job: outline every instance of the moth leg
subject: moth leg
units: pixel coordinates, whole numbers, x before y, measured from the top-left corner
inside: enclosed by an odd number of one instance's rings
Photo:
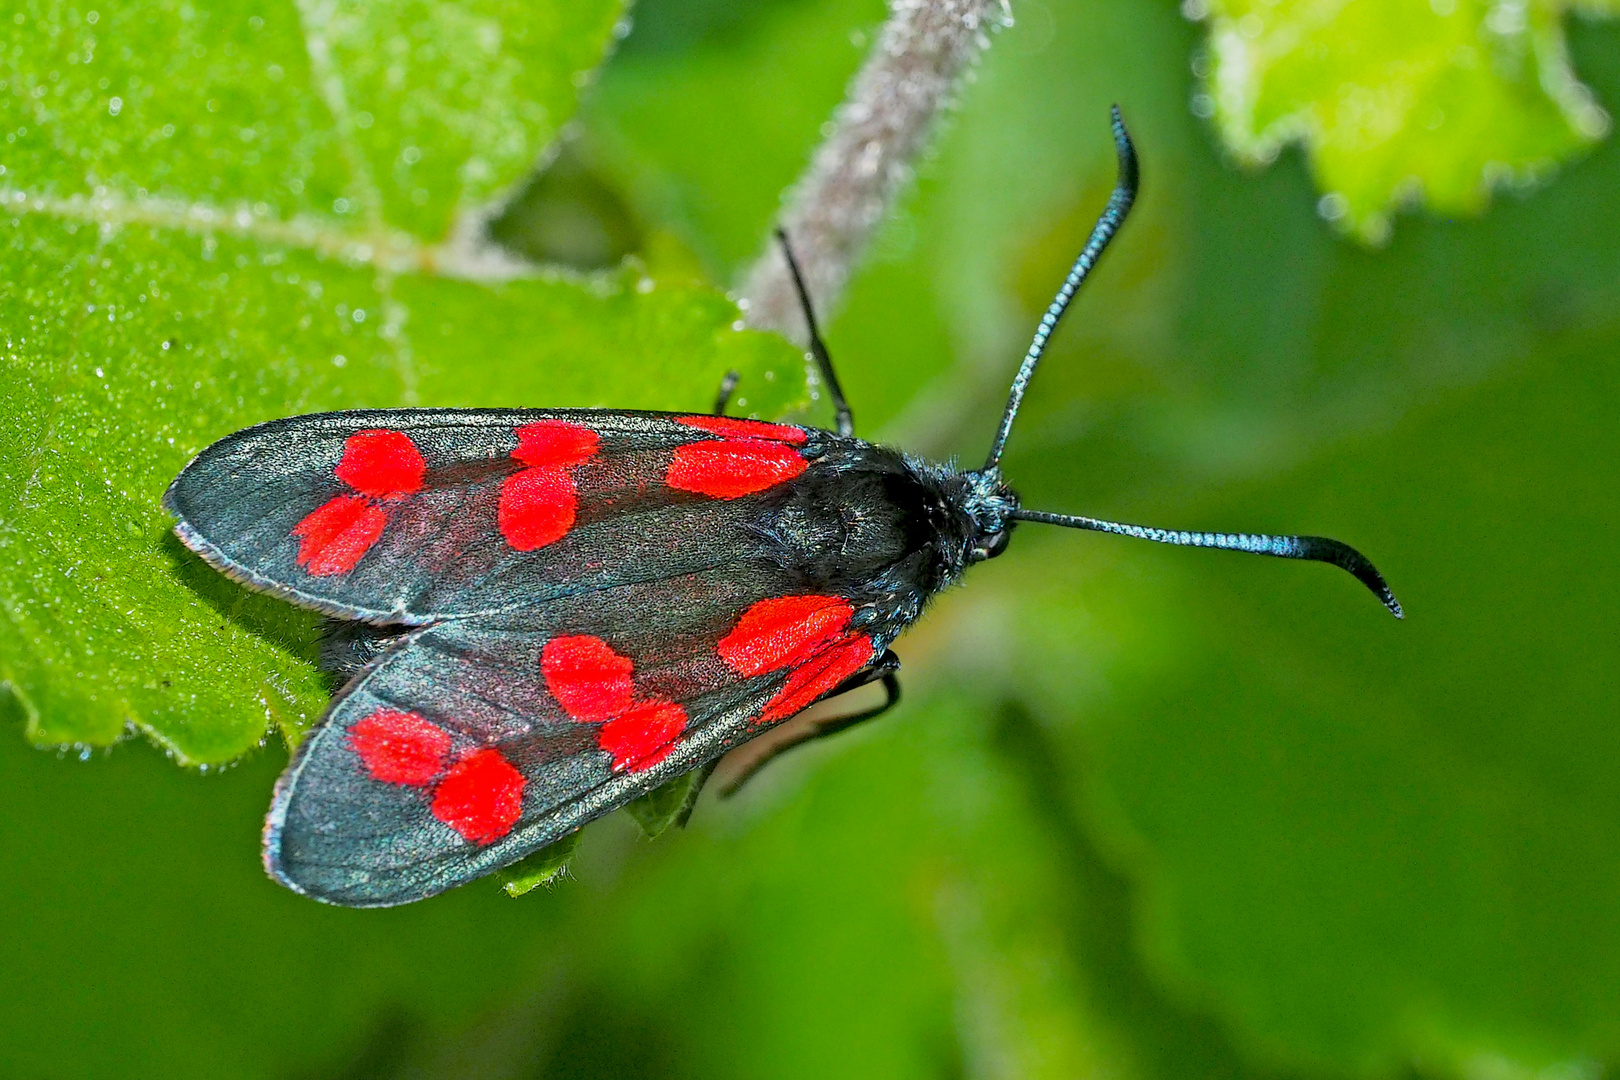
[[[854,428],[852,414],[833,368],[830,356],[822,339],[804,279],[784,229],[777,227],[776,232],[799,299],[808,330],[810,352],[816,361],[835,412],[837,433],[842,436],[853,436]]]
[[[782,754],[807,742],[831,736],[886,713],[899,702],[901,695],[900,685],[895,673],[900,667],[899,657],[887,649],[873,666],[851,676],[832,691],[824,700],[829,700],[876,681],[881,681],[886,693],[886,700],[877,706],[850,714],[819,721],[772,747],[759,757],[746,765],[738,776],[728,779],[720,789],[721,798],[729,798],[762,769]]]
[[[740,373],[734,369],[727,372],[720,385],[712,415],[723,416],[729,404],[731,396],[740,381]]]

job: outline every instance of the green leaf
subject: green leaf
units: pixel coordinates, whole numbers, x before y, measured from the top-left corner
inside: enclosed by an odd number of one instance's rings
[[[583,835],[583,830],[577,830],[532,853],[519,861],[499,870],[496,875],[507,895],[516,898],[526,894],[541,886],[549,886],[565,873]]]
[[[689,815],[708,776],[709,769],[694,770],[673,779],[625,806],[625,810],[634,818],[649,839],[657,837]]]
[[[170,537],[158,500],[169,480],[195,451],[235,429],[273,417],[325,409],[422,404],[706,408],[724,371],[742,370],[752,410],[778,413],[803,401],[802,362],[781,339],[737,330],[735,305],[706,285],[655,280],[635,264],[597,277],[551,272],[473,281],[488,268],[462,243],[431,243],[494,191],[518,178],[574,108],[580,76],[600,59],[620,12],[617,0],[520,4],[377,3],[351,13],[318,3],[252,9],[152,3],[96,11],[34,4],[16,14],[0,64],[0,128],[9,132],[0,184],[0,409],[0,495],[13,510],[0,519],[0,674],[39,743],[106,745],[136,727],[186,763],[226,762],[262,740],[268,724],[295,739],[324,709],[325,689],[311,663],[316,623],[308,615],[249,594],[203,566]]]
[[[1610,118],[1571,69],[1563,23],[1571,8],[1595,15],[1616,11],[1612,0],[1576,4],[1568,0],[1365,0],[1353,3],[1296,0],[1191,0],[1187,9],[1209,17],[1206,88],[1194,101],[1199,112],[1212,112],[1222,139],[1239,160],[1252,165],[1270,163],[1290,141],[1305,145],[1321,195],[1319,211],[1340,228],[1371,244],[1386,241],[1394,208],[1422,203],[1443,216],[1478,213],[1495,189],[1527,188],[1610,131]]]
[[[395,229],[433,240],[445,234],[456,212],[473,208],[526,172],[575,108],[578,90],[601,59],[622,8],[621,0],[515,2],[511,0],[407,0],[361,5],[299,0],[252,6],[150,0],[92,10],[61,3],[27,0],[16,8],[1,65],[0,122],[8,132],[6,184],[11,195],[97,198],[153,216],[245,213],[271,227],[345,228],[378,242]]]

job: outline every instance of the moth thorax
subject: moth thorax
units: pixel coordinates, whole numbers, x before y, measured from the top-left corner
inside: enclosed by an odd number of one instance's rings
[[[894,571],[913,576],[919,562],[932,564],[941,526],[952,514],[941,492],[889,461],[868,461],[794,486],[763,519],[758,533],[765,544],[765,556],[800,579],[804,586],[850,596],[863,593],[879,578],[889,579]]]

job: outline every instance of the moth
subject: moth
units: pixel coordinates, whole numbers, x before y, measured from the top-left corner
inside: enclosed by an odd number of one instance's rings
[[[347,411],[279,419],[232,434],[204,450],[175,478],[164,499],[185,545],[234,580],[330,617],[324,664],[347,679],[278,782],[263,834],[265,868],[279,882],[316,900],[365,908],[418,901],[512,863],[784,722],[814,703],[877,682],[887,692],[884,705],[820,724],[795,742],[875,716],[899,699],[894,639],[970,566],[1001,555],[1018,523],[1037,522],[1154,540],[1332,563],[1354,574],[1398,617],[1402,610],[1377,569],[1353,548],[1327,538],[1165,530],[1023,508],[998,466],[1026,389],[1058,320],[1127,215],[1138,186],[1136,154],[1116,108],[1117,187],[1040,324],[1015,379],[989,455],[981,467],[963,472],[858,439],[785,235],[782,243],[807,316],[811,350],[836,413],[836,430],[724,416],[735,378],[729,378],[713,415],[579,409],[413,409]]]

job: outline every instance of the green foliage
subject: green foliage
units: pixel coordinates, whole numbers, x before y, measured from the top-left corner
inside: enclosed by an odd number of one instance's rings
[[[680,823],[692,810],[707,777],[706,771],[700,770],[685,774],[660,786],[641,798],[627,805],[625,809],[638,823],[648,838],[656,838],[671,827]]]
[[[516,898],[527,894],[541,886],[550,886],[562,878],[580,843],[582,831],[576,831],[534,852],[517,862],[498,871],[496,875],[507,895]]]
[[[803,395],[797,357],[782,341],[733,330],[737,310],[715,290],[630,266],[592,278],[556,272],[499,282],[468,280],[481,266],[463,245],[433,243],[483,200],[522,175],[574,108],[578,85],[601,56],[620,12],[616,0],[582,3],[269,7],[252,16],[232,6],[118,5],[104,13],[43,5],[18,10],[0,74],[0,127],[9,130],[0,195],[0,329],[5,341],[0,406],[12,421],[0,435],[0,494],[13,509],[0,523],[0,598],[9,626],[0,643],[0,682],[20,704],[35,742],[107,745],[135,726],[187,763],[226,762],[261,741],[268,723],[294,740],[323,711],[326,689],[311,665],[316,620],[227,583],[176,544],[157,499],[192,453],[225,433],[272,417],[324,409],[421,404],[704,408],[726,369],[743,370],[754,408],[779,413]]]
[[[397,910],[352,913],[311,904],[267,882],[257,864],[257,832],[283,751],[274,745],[220,775],[184,774],[138,743],[76,763],[0,738],[0,904],[21,931],[0,938],[0,1057],[18,1075],[217,1076],[1121,1077],[1595,1079],[1620,1061],[1616,699],[1614,356],[1620,348],[1620,149],[1608,139],[1542,189],[1470,221],[1413,220],[1376,253],[1336,239],[1313,212],[1312,178],[1294,156],[1255,176],[1226,171],[1192,115],[1186,62],[1202,35],[1169,5],[1068,0],[1016,11],[830,329],[861,432],[937,455],[982,456],[1011,368],[1112,182],[1105,108],[1120,101],[1144,155],[1144,200],[1058,333],[1009,448],[1007,471],[1030,505],[1187,527],[1305,529],[1356,542],[1388,573],[1410,616],[1397,625],[1353,582],[1330,569],[1027,528],[901,642],[907,703],[885,720],[792,755],[653,845],[622,815],[593,826],[565,880],[517,905],[486,884]],[[751,256],[861,53],[850,37],[883,15],[877,0],[807,0],[741,7],[652,0],[581,114],[580,159],[638,215],[656,290],[643,298],[636,273],[489,285],[404,273],[421,399],[522,399],[659,403],[666,387],[594,382],[604,357],[680,327],[696,352],[778,348],[730,331],[724,300],[665,269],[671,231],[726,278]],[[202,380],[177,370],[159,431],[197,444],[276,409],[278,370],[323,371],[282,381],[312,402],[400,400],[393,354],[349,347],[375,325],[376,273],[304,250],[295,269],[330,290],[277,323],[267,300],[235,299],[245,236],[219,235],[210,304],[173,339],[234,351]],[[67,389],[6,386],[5,466],[56,430],[39,412],[106,389],[92,368],[128,345],[91,314],[40,302],[39,334],[96,342],[86,361],[30,352]],[[57,255],[13,268],[6,296],[78,288],[117,271],[88,260],[138,238],[157,260],[201,234],[80,228],[24,213],[25,226],[86,245],[78,275]],[[260,604],[171,552],[191,589],[221,588],[202,627],[307,674],[287,608]],[[1620,27],[1571,22],[1571,56],[1601,101],[1620,100]],[[489,387],[483,360],[543,348],[553,317],[573,335],[590,323],[596,365],[508,365]],[[99,638],[60,685],[112,666],[148,673],[135,648]],[[108,535],[104,474],[92,470],[64,508]],[[700,407],[714,380],[675,359],[655,376]],[[189,450],[145,474],[143,536],[162,536],[155,495]],[[136,453],[100,411],[91,414],[117,462]],[[514,289],[543,298],[499,308],[497,334],[485,303]],[[456,336],[478,342],[477,362],[456,364]],[[362,325],[334,318],[337,302],[369,311]],[[638,313],[668,299],[657,331]]]
[[[1289,141],[1305,144],[1319,190],[1321,214],[1366,242],[1386,242],[1393,208],[1421,203],[1447,216],[1481,211],[1493,189],[1528,188],[1608,132],[1611,120],[1571,69],[1563,21],[1572,8],[1594,16],[1617,11],[1612,0],[1572,3],[1568,0],[1451,0],[1326,3],[1314,0],[1191,0],[1189,9],[1210,17],[1206,89],[1196,100],[1201,110],[1212,112],[1226,146],[1245,164],[1268,164]]]

